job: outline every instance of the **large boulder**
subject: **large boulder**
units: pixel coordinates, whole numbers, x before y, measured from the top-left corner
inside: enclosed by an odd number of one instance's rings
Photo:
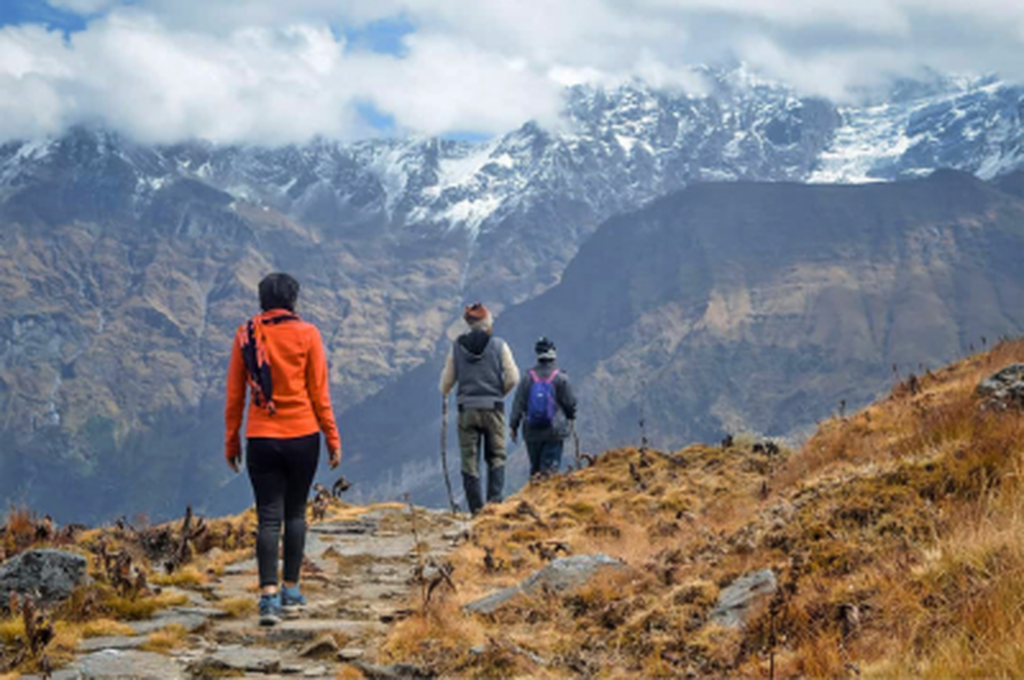
[[[625,565],[620,561],[603,554],[593,555],[579,555],[558,559],[532,574],[519,584],[502,589],[468,604],[464,608],[467,612],[490,614],[521,594],[532,594],[546,588],[557,592],[564,592],[583,586],[604,569],[624,569]]]
[[[1020,408],[1024,406],[1024,364],[1011,364],[985,379],[978,385],[977,390],[978,394],[989,399],[989,403],[1004,409],[1011,406]]]
[[[39,604],[46,606],[56,604],[68,598],[74,589],[85,581],[87,574],[87,560],[82,556],[65,551],[45,549],[28,551],[18,555],[0,567],[0,603],[5,607],[12,592],[31,597]]]

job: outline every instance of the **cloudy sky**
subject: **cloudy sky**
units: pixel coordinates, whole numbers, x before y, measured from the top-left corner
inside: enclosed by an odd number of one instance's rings
[[[742,61],[766,76],[787,82],[802,92],[842,100],[899,76],[919,74],[925,67],[942,72],[997,73],[1010,80],[1024,80],[1024,4],[1021,0],[0,0],[0,140],[49,136],[79,123],[99,123],[149,143],[201,138],[220,143],[253,142],[276,144],[307,140],[316,134],[345,140],[391,133],[486,136],[512,129],[528,119],[556,120],[564,85],[582,82],[610,85],[637,77],[658,86],[700,91],[686,65]]]

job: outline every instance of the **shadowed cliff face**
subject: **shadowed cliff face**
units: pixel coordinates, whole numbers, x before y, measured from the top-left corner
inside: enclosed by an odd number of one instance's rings
[[[532,343],[541,333],[554,339],[580,394],[580,425],[585,448],[593,450],[639,441],[638,414],[644,413],[648,435],[655,446],[673,447],[745,429],[776,436],[797,434],[838,409],[842,399],[852,407],[867,402],[893,383],[892,364],[904,375],[941,364],[1004,334],[1019,334],[1024,326],[1024,278],[1017,263],[1024,254],[1024,201],[962,173],[940,172],[928,179],[896,184],[839,187],[784,184],[700,184],[605,223],[565,271],[561,283],[540,297],[506,311],[496,322],[496,332],[510,341],[521,366],[532,359]],[[402,413],[401,428],[354,427],[348,442],[352,476],[374,482],[391,493],[400,483],[419,490],[425,500],[438,500],[441,489],[435,454],[439,420],[435,365],[414,372],[344,416],[350,423],[384,423],[391,414]]]

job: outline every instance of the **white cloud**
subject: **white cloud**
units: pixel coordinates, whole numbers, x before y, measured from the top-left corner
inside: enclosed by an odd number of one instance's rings
[[[139,0],[124,8],[114,0],[50,0],[51,5],[93,16],[86,29],[69,38],[32,27],[0,28],[0,138],[56,132],[79,121],[100,121],[151,142],[197,136],[221,142],[254,141],[272,143],[302,140],[317,134],[343,138],[369,134],[356,108],[369,101],[405,129],[428,134],[467,130],[499,133],[533,117],[548,121],[558,113],[560,88],[568,82],[615,84],[636,77],[660,86],[700,90],[685,67],[695,62],[736,58],[805,92],[837,98],[928,67],[958,71],[998,71],[1011,78],[1024,77],[1018,54],[1024,46],[1024,3],[1014,0],[657,0],[475,0],[471,3],[440,0]],[[346,48],[330,27],[356,28],[398,16],[416,26],[401,57]]]

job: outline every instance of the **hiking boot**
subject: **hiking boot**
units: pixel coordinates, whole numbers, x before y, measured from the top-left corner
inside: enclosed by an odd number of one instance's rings
[[[281,609],[283,616],[287,619],[296,618],[301,615],[307,605],[307,601],[301,593],[298,585],[293,587],[283,586],[281,590]]]
[[[259,602],[259,622],[261,626],[273,626],[279,624],[282,618],[281,601],[279,593],[272,595],[261,595]]]

